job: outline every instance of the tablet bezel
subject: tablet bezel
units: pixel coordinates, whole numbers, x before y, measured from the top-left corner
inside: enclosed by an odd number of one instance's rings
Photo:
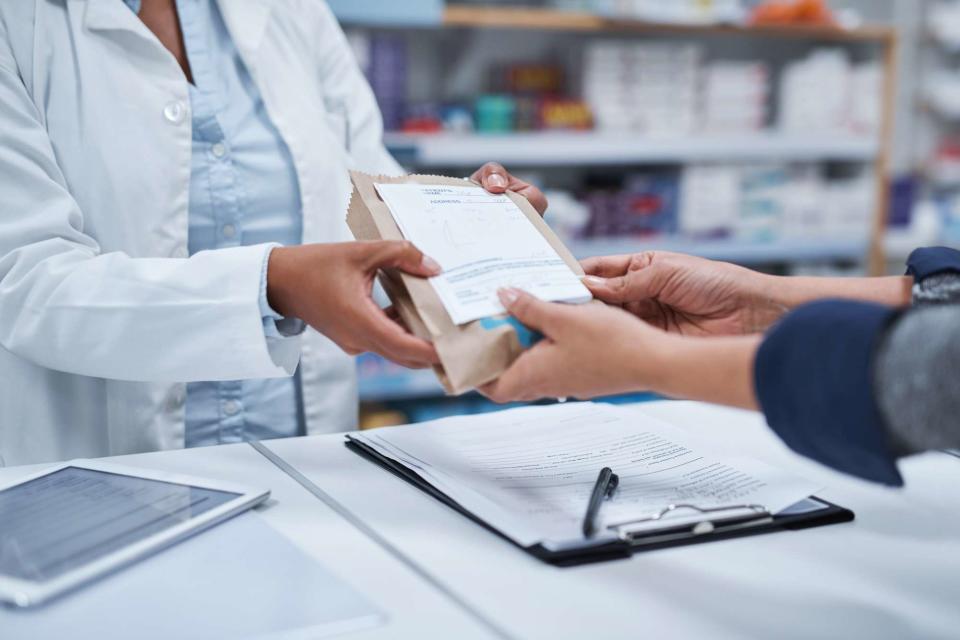
[[[102,460],[73,460],[51,466],[10,482],[0,483],[0,492],[68,468],[77,468],[222,492],[238,494],[236,497],[213,509],[139,541],[121,548],[93,561],[70,570],[61,575],[42,582],[29,581],[0,573],[0,602],[23,608],[35,606],[149,556],[265,501],[270,495],[270,489],[255,489],[234,483],[195,477],[185,474],[137,468]]]

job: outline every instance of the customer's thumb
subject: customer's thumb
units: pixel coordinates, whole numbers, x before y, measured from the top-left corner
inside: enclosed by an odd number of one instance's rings
[[[548,334],[553,327],[557,306],[540,300],[534,296],[519,289],[513,288],[503,288],[498,291],[499,298],[507,312],[529,328]]]

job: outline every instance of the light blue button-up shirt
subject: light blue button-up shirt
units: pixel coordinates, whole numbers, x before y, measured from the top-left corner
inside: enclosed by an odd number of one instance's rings
[[[189,208],[189,254],[205,250],[266,243],[294,245],[302,242],[302,215],[298,181],[291,154],[270,119],[261,96],[234,45],[215,0],[176,0],[183,38],[194,82],[190,87],[193,138]],[[299,435],[304,431],[298,378],[191,383],[187,386],[185,443],[188,447]],[[276,335],[276,314],[267,306],[264,267],[261,301],[266,335]],[[124,0],[133,11],[139,12],[140,0]]]

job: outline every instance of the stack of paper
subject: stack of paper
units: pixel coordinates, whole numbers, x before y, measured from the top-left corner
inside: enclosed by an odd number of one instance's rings
[[[549,407],[530,407],[484,415],[455,417],[411,426],[382,429],[348,436],[410,470],[471,513],[523,547],[540,544],[551,550],[583,545],[582,523],[589,497],[600,469],[608,465],[621,478],[617,495],[603,504],[597,535],[590,543],[602,544],[617,536],[616,524],[648,518],[672,504],[691,504],[703,508],[758,504],[774,515],[810,497],[818,486],[750,459],[725,460],[710,454],[677,429],[661,421],[606,404],[576,403]],[[678,512],[644,526],[649,528],[672,526],[704,516]]]

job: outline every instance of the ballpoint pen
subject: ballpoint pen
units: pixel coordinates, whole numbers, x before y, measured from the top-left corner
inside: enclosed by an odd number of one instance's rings
[[[595,531],[595,522],[602,503],[604,499],[608,499],[612,497],[619,483],[619,477],[608,467],[604,467],[600,472],[592,491],[583,523],[583,533],[585,537],[592,537]]]

